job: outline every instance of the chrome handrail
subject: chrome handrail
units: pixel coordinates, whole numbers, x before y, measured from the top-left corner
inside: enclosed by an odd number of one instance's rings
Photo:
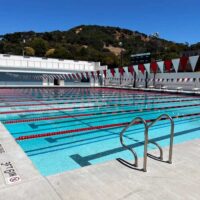
[[[159,151],[160,151],[160,155],[159,159],[162,160],[163,160],[163,151],[161,146],[157,143],[153,141],[148,141],[148,145],[149,143],[153,144],[158,147]],[[150,154],[148,153],[148,155],[152,155]]]
[[[172,161],[173,146],[174,132],[174,122],[172,118],[167,114],[163,114],[158,117],[152,122],[148,125],[148,129],[151,127],[157,122],[161,120],[167,118],[165,119],[169,119],[171,124],[170,139],[169,155],[168,161],[171,165]],[[156,144],[159,146],[157,143]],[[161,146],[160,148],[162,149]]]
[[[131,148],[124,144],[123,138],[123,134],[125,133],[128,128],[135,124],[136,124],[136,122],[140,121],[144,124],[145,130],[145,142],[147,141],[148,141],[148,127],[146,122],[143,118],[139,117],[134,118],[121,132],[120,135],[120,142],[124,148],[129,150],[133,154],[135,161],[134,165],[137,167],[138,167],[138,157],[136,153],[133,149],[134,148]],[[148,156],[147,155],[147,144],[145,143],[144,148],[144,157]],[[146,163],[145,160],[144,158],[144,163]]]
[[[124,148],[129,150],[133,154],[135,161],[134,165],[136,166],[134,167],[138,167],[138,157],[136,152],[131,148],[126,145],[123,140],[123,136],[127,129],[131,127],[133,125],[138,124],[135,122],[139,122],[139,121],[143,123],[145,128],[144,133],[144,152],[143,167],[143,171],[146,172],[147,170],[147,158],[148,152],[147,154],[148,143],[151,143],[157,146],[160,152],[160,156],[159,159],[163,160],[163,151],[161,146],[155,142],[153,141],[149,141],[148,136],[148,132],[150,127],[151,127],[157,122],[165,118],[170,120],[171,126],[170,137],[170,141],[169,154],[168,163],[172,163],[173,144],[174,132],[174,122],[172,118],[167,114],[163,114],[158,117],[152,122],[148,125],[147,124],[147,123],[143,118],[139,117],[134,118],[121,132],[120,135],[120,141],[122,145]]]

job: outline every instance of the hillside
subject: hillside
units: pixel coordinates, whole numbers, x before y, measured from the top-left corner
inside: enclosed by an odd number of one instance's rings
[[[22,55],[22,49],[25,49],[25,56],[36,56],[66,59],[80,60],[99,61],[103,64],[106,64],[110,66],[120,66],[120,54],[123,50],[123,65],[130,65],[130,54],[150,52],[153,54],[153,58],[158,59],[162,59],[178,57],[182,51],[188,50],[190,48],[185,44],[176,43],[155,37],[149,36],[139,32],[115,27],[93,26],[86,26],[82,25],[71,29],[67,31],[57,31],[40,33],[30,32],[19,32],[11,34],[6,34],[1,36],[0,47],[0,53]],[[199,44],[193,45],[193,49],[199,48]],[[118,43],[122,42],[122,46]]]

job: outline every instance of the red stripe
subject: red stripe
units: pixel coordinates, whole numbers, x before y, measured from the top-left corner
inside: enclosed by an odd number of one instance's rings
[[[111,68],[110,71],[113,77],[115,76],[115,69],[113,68]]]
[[[140,70],[144,75],[145,69],[144,64],[139,64],[138,66],[138,70]]]
[[[152,62],[151,64],[151,68],[154,74],[158,73],[157,72],[158,67],[157,62]]]
[[[180,62],[182,70],[185,71],[187,67],[188,59],[190,59],[186,56],[182,56],[180,59]]]
[[[133,77],[134,70],[133,66],[129,66],[128,69],[128,70],[132,75]]]
[[[106,79],[107,71],[108,70],[103,70],[103,72]]]
[[[95,126],[87,128],[83,128],[71,130],[60,131],[56,132],[48,133],[33,135],[23,136],[16,138],[16,140],[23,140],[35,138],[39,138],[44,137],[58,135],[67,134],[77,132],[89,131],[90,130],[103,129],[107,128],[116,127],[127,125],[129,123],[122,123],[118,124],[111,124],[100,126]]]
[[[164,62],[165,68],[167,72],[170,72],[172,64],[172,61],[170,60],[165,60]]]
[[[84,116],[90,116],[93,114],[79,114],[81,115],[67,116],[63,116],[47,117],[43,118],[27,119],[17,120],[5,121],[4,124],[11,124],[25,122],[41,121],[48,120],[67,118],[81,117]]]

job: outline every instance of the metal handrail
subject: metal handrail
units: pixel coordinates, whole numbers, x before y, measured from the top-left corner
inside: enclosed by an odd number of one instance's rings
[[[148,141],[148,145],[149,143],[153,144],[158,147],[159,151],[160,151],[160,155],[159,159],[162,160],[163,160],[163,151],[161,146],[157,143],[153,141]],[[152,155],[150,154],[148,153],[148,155]]]
[[[172,161],[172,155],[173,147],[174,131],[174,122],[172,118],[167,114],[163,114],[161,115],[155,119],[155,120],[148,125],[148,129],[154,125],[155,123],[163,119],[164,118],[169,119],[171,124],[170,139],[169,155],[168,161],[171,165]],[[159,146],[157,143],[156,144]]]
[[[137,124],[138,123],[135,123],[139,121],[143,123],[145,128],[144,133],[144,152],[143,167],[143,171],[146,172],[147,170],[147,155],[148,155],[147,151],[148,143],[151,143],[157,146],[160,152],[160,159],[163,160],[163,151],[161,146],[155,142],[153,141],[149,141],[148,138],[148,132],[150,127],[151,127],[157,122],[163,119],[164,118],[169,119],[171,124],[170,139],[169,156],[168,161],[171,165],[172,161],[173,144],[174,132],[174,122],[172,118],[167,114],[163,114],[158,117],[152,122],[148,125],[147,124],[147,123],[143,118],[139,117],[137,117],[134,119],[121,131],[120,136],[120,141],[123,147],[129,150],[133,154],[135,161],[134,165],[136,166],[134,167],[138,167],[138,157],[136,152],[131,148],[124,144],[123,137],[123,136],[127,129],[133,125]]]
[[[146,152],[147,152],[147,146],[146,142],[148,141],[148,127],[146,122],[143,118],[139,117],[137,117],[134,119],[121,131],[120,136],[120,141],[122,145],[125,149],[127,149],[132,153],[134,157],[135,163],[134,162],[135,167],[138,167],[138,157],[136,153],[133,149],[134,148],[131,148],[124,144],[123,138],[123,134],[125,133],[128,128],[135,124],[136,124],[136,122],[140,121],[144,124],[145,130],[145,139],[144,152]],[[147,153],[146,154],[144,153],[144,157],[148,156],[147,155]],[[145,160],[144,163],[146,163]]]

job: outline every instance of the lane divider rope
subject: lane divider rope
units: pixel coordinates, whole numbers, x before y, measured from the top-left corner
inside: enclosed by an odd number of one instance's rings
[[[21,136],[15,139],[18,141],[26,140],[31,139],[47,137],[61,135],[69,134],[73,133],[89,131],[94,130],[110,128],[115,127],[119,127],[124,126],[129,124],[131,122],[123,122],[125,123],[109,124],[100,126],[96,126],[84,128],[75,129],[69,130],[59,131],[47,133],[37,134]],[[200,116],[200,113],[197,113],[193,114],[188,114],[176,116],[172,116],[173,120],[175,118],[182,118],[192,116]],[[145,121],[148,123],[153,121],[156,119],[150,119]],[[140,124],[142,122],[136,122],[136,124]],[[165,120],[168,118],[164,118],[161,120]]]
[[[86,106],[77,106],[77,107],[57,108],[40,109],[36,110],[37,109],[29,110],[20,110],[10,111],[6,111],[0,112],[0,114],[14,114],[19,113],[36,112],[51,111],[68,110],[79,109],[90,108],[94,108],[99,107],[97,108],[106,107],[122,106],[135,105],[141,105],[158,104],[169,103],[176,102],[180,102],[195,101],[200,99],[195,99],[191,100],[186,99],[184,100],[177,100],[162,102],[164,101],[151,102],[139,103],[141,102],[136,103],[122,104],[116,104],[106,105]]]
[[[71,104],[76,103],[74,104],[81,103],[91,103],[100,102],[104,102],[113,101],[111,102],[118,101],[123,101],[140,100],[144,100],[144,98],[131,98],[133,99],[127,98],[123,98],[118,99],[112,99],[98,100],[100,99],[96,100],[92,100],[88,101],[84,100],[85,101],[78,101],[74,102],[76,101],[60,102],[56,102],[50,103],[52,102],[48,103],[49,102],[45,103],[43,101],[39,101],[42,103],[38,104],[39,103],[35,104],[22,104],[6,105],[0,105],[0,108],[18,107],[29,106],[33,107],[36,106],[40,106],[47,105],[45,106],[52,105],[58,105]],[[168,97],[168,99],[176,99],[177,101],[177,97]],[[156,98],[148,98],[148,100],[155,100],[158,98],[154,97]],[[158,99],[162,99],[164,98],[160,98]],[[181,100],[183,99],[178,99]],[[193,100],[192,98],[191,100]]]
[[[3,121],[4,124],[10,124],[23,123],[30,122],[41,121],[52,120],[59,119],[74,118],[78,117],[93,116],[99,115],[112,114],[119,114],[135,112],[141,112],[150,111],[163,110],[176,108],[180,108],[195,107],[200,106],[200,104],[192,104],[188,105],[177,106],[163,107],[154,108],[140,109],[126,110],[120,111],[113,111],[97,113],[79,114],[74,115],[70,116],[65,116],[67,115],[61,116],[46,117],[40,118],[25,119],[15,120]]]

